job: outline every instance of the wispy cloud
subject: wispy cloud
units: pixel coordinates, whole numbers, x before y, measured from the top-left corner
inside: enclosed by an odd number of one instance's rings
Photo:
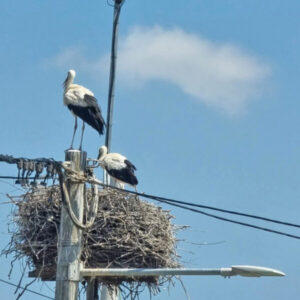
[[[240,113],[245,107],[246,103],[255,98],[262,92],[262,87],[270,73],[269,66],[252,55],[246,53],[236,46],[228,44],[214,43],[197,35],[185,32],[178,28],[166,30],[161,27],[157,26],[151,28],[137,27],[133,28],[125,38],[121,39],[118,57],[118,79],[122,80],[132,88],[153,80],[162,80],[178,86],[183,92],[191,96],[198,101],[231,114]],[[84,58],[82,51],[69,48],[61,53],[53,60],[57,66],[64,67],[74,64],[84,71],[99,75],[100,72],[103,76],[103,69],[107,75],[109,55],[105,55],[92,61]]]

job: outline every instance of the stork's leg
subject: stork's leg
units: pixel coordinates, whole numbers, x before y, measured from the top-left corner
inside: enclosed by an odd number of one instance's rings
[[[70,149],[73,149],[73,144],[75,135],[77,128],[77,116],[75,116],[74,133],[73,131],[73,134],[71,144]]]
[[[85,126],[85,122],[83,122],[82,127],[82,131],[80,145],[79,149],[81,152],[82,148],[82,145],[83,137]]]

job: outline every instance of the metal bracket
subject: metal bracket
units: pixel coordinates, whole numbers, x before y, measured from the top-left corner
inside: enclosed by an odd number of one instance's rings
[[[74,261],[74,262],[68,265],[68,280],[73,281],[80,281],[80,263],[78,261]]]
[[[89,158],[87,160],[87,166],[85,167],[90,168],[96,168],[100,166],[99,161],[97,159],[93,159]]]

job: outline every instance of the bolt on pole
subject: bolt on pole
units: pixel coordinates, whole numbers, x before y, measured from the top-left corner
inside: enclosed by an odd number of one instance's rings
[[[78,300],[78,286],[80,278],[80,258],[82,246],[81,242],[82,230],[75,225],[69,215],[66,208],[63,205],[61,210],[60,229],[58,247],[58,256],[56,278],[55,300]],[[81,223],[83,219],[84,200],[84,183],[79,183],[69,182],[67,185],[71,206],[74,213]],[[84,172],[86,165],[86,152],[82,152],[78,150],[66,150],[65,160],[71,162],[71,168],[78,172]]]

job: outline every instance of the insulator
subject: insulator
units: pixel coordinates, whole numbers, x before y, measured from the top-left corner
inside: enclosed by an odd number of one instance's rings
[[[30,162],[29,160],[29,167],[28,165],[29,171],[33,172],[35,169],[35,163],[32,159]]]
[[[52,173],[54,168],[53,164],[48,164],[46,169],[47,171],[47,173]]]
[[[43,172],[44,164],[41,162],[37,162],[35,166],[35,170],[38,175],[42,173]]]
[[[21,159],[17,161],[17,167],[19,170],[23,168],[23,160]]]
[[[21,174],[20,173],[23,167],[23,160],[21,159],[20,158],[17,162],[18,174],[18,178],[15,182],[15,184],[21,184],[20,178]]]

